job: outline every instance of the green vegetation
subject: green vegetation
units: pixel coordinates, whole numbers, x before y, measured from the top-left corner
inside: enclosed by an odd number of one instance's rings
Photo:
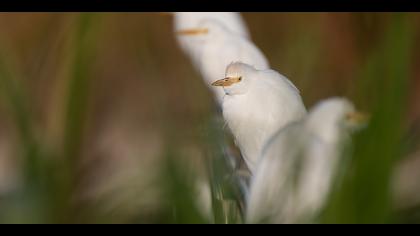
[[[4,191],[0,190],[0,223],[242,223],[240,203],[234,200],[239,194],[232,181],[223,153],[231,141],[211,104],[211,96],[186,58],[177,48],[172,32],[170,19],[156,14],[58,14],[20,15],[3,13],[0,17],[11,19],[39,19],[34,24],[42,36],[17,24],[0,31],[0,142],[7,142],[12,151],[5,157],[12,160],[15,174],[14,187]],[[320,99],[334,95],[347,96],[360,108],[372,114],[370,126],[355,135],[352,146],[345,152],[346,160],[340,167],[341,171],[326,207],[316,223],[420,223],[420,204],[399,207],[392,191],[394,173],[401,161],[409,159],[417,146],[419,134],[410,135],[413,110],[419,109],[419,104],[409,100],[418,92],[419,64],[419,14],[360,13],[348,14],[266,14],[248,13],[243,15],[248,22],[255,41],[267,55],[273,67],[288,76],[300,89],[308,108]],[[202,215],[196,203],[196,180],[209,178],[215,219],[208,219]],[[260,18],[282,22],[278,34],[262,24]],[[44,54],[27,49],[40,47]],[[12,35],[14,27],[23,29]]]

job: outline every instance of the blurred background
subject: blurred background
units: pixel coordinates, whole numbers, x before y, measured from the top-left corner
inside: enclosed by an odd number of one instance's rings
[[[179,49],[174,36],[171,16],[154,13],[102,13],[88,14],[66,13],[0,13],[0,223],[193,223],[208,222],[197,209],[194,185],[191,180],[207,178],[208,150],[214,137],[208,134],[211,129],[223,129],[210,126],[216,110],[210,93],[188,59]],[[353,161],[346,166],[342,182],[335,190],[319,222],[332,223],[420,223],[420,151],[418,145],[420,131],[420,13],[244,13],[253,41],[265,53],[273,68],[288,77],[300,90],[305,103],[308,108],[321,99],[333,96],[345,96],[352,100],[359,109],[373,114],[372,125],[356,137]]]

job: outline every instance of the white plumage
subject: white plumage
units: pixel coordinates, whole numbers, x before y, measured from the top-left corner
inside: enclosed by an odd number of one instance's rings
[[[236,62],[229,65],[226,70],[226,78],[213,83],[214,86],[223,86],[225,94],[222,107],[225,120],[234,137],[235,141],[243,156],[250,171],[254,172],[258,159],[260,153],[264,145],[271,136],[278,130],[291,122],[302,119],[306,114],[306,110],[299,93],[296,87],[285,77],[273,70],[258,70],[251,66],[240,62]]]
[[[246,218],[249,223],[265,222],[274,223],[290,223],[305,222],[315,216],[322,207],[328,195],[333,180],[336,175],[336,167],[339,160],[341,149],[346,142],[350,130],[362,121],[363,117],[354,111],[354,107],[347,99],[337,98],[332,98],[320,102],[312,109],[304,120],[295,122],[280,130],[272,137],[263,150],[257,170],[251,182],[250,193],[248,199],[247,213]]]
[[[232,32],[241,36],[245,38],[249,38],[249,33],[246,25],[240,14],[235,12],[174,12],[174,28],[175,32],[187,29],[197,28],[200,22],[205,19],[215,19],[220,21],[227,28]],[[198,67],[198,62],[200,57],[199,54],[202,44],[198,38],[192,37],[188,37],[177,35],[177,40],[181,48],[191,59],[194,65]]]
[[[226,68],[231,62],[240,61],[251,65],[258,69],[269,69],[269,64],[263,53],[249,40],[231,30],[223,24],[220,20],[208,19],[204,19],[199,24],[197,28],[187,29],[179,32],[188,38],[195,37],[197,41],[196,42],[200,44],[200,49],[195,52],[198,56],[198,68],[205,81],[206,85],[210,87],[214,94],[218,103],[221,104],[224,94],[223,90],[220,88],[210,86],[210,83],[221,78],[225,75]]]

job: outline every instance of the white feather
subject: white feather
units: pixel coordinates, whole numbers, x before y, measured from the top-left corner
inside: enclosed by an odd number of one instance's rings
[[[295,223],[304,222],[316,215],[322,207],[327,197],[336,172],[336,166],[339,161],[341,146],[348,134],[344,119],[345,113],[354,111],[353,105],[345,99],[333,98],[321,102],[312,109],[304,120],[293,123],[277,132],[270,140],[262,152],[258,168],[251,182],[250,192],[247,209],[247,222],[254,223],[262,221],[272,223]]]
[[[205,19],[216,19],[223,23],[230,31],[235,33],[245,38],[249,38],[249,33],[245,23],[240,14],[235,12],[174,12],[174,28],[175,32],[182,30],[193,28],[197,28],[200,22]],[[200,42],[193,37],[186,37],[177,35],[177,40],[181,48],[187,55],[191,57],[193,64],[197,66],[199,59],[199,52],[202,46]]]
[[[204,36],[199,68],[206,84],[212,89],[219,104],[221,104],[225,94],[222,88],[218,87],[212,87],[211,83],[217,80],[224,78],[227,66],[233,62],[239,61],[251,65],[260,70],[269,69],[269,65],[268,61],[262,52],[251,42],[247,39],[232,32],[220,22],[215,20],[205,20],[200,25],[200,26],[209,30],[208,35]]]
[[[224,88],[226,95],[223,101],[223,115],[248,166],[251,172],[254,172],[258,159],[260,153],[264,145],[271,136],[279,129],[294,121],[302,119],[306,114],[306,110],[299,93],[289,80],[280,74],[272,70],[258,70],[248,65],[241,63],[233,63],[227,68],[226,77],[232,77],[239,76],[243,78],[242,81],[231,86]]]

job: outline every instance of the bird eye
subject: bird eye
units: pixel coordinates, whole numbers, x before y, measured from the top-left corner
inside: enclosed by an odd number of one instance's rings
[[[239,77],[238,80],[241,81],[242,81],[242,77]]]

